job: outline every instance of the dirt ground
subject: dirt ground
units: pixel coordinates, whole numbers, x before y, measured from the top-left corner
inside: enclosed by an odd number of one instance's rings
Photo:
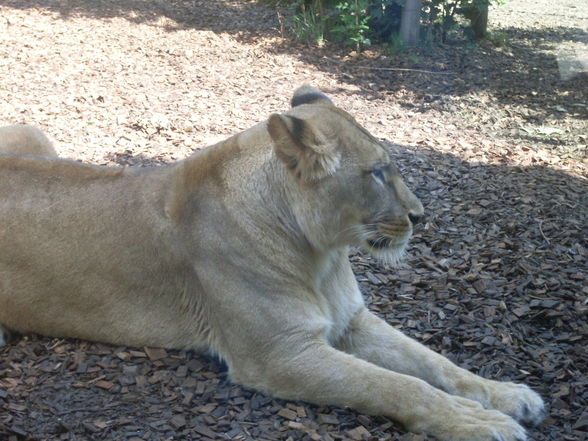
[[[317,85],[390,147],[406,179],[425,204],[428,220],[415,232],[406,262],[397,269],[383,266],[358,249],[350,255],[369,307],[395,326],[467,368],[489,378],[526,382],[542,394],[550,408],[544,424],[529,431],[534,441],[588,440],[588,179],[588,1],[513,0],[490,12],[494,43],[468,44],[454,40],[441,47],[428,47],[399,56],[374,47],[359,55],[331,47],[307,48],[283,33],[276,11],[257,2],[213,0],[0,0],[0,125],[23,122],[40,126],[54,141],[60,155],[96,164],[147,166],[174,161],[286,109],[293,89],[304,82]],[[190,352],[108,346],[86,342],[28,336],[0,349],[0,440],[179,440],[202,439],[263,440],[380,440],[425,441],[428,437],[407,433],[384,417],[370,417],[350,410],[281,401],[229,383],[219,361]]]

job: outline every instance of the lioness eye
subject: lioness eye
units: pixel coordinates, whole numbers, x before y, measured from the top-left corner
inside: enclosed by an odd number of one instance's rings
[[[372,170],[371,173],[374,178],[382,183],[385,183],[385,177],[384,173],[382,169],[374,169],[376,170]]]

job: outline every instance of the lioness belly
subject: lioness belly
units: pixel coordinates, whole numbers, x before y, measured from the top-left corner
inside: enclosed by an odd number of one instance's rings
[[[115,344],[122,344],[135,346],[186,347],[196,348],[200,347],[197,334],[192,331],[192,324],[185,319],[172,303],[155,299],[150,292],[123,292],[125,286],[118,287],[121,291],[114,293],[108,290],[110,286],[104,284],[89,291],[80,290],[76,291],[47,284],[42,287],[26,283],[15,283],[14,272],[7,273],[2,267],[0,278],[9,282],[9,289],[5,282],[0,292],[0,323],[9,329],[24,332],[31,332],[49,336],[78,338]],[[27,279],[36,278],[31,273],[23,274],[15,273],[19,279]]]

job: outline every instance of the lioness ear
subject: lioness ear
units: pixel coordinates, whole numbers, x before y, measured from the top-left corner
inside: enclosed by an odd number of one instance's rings
[[[339,165],[340,158],[333,145],[329,145],[311,126],[308,122],[291,116],[272,114],[269,119],[267,128],[274,144],[274,150],[277,156],[295,176],[304,181],[311,182],[335,173]]]
[[[291,100],[291,106],[294,107],[304,104],[321,104],[334,105],[332,101],[325,95],[317,89],[309,85],[303,85],[296,90]]]

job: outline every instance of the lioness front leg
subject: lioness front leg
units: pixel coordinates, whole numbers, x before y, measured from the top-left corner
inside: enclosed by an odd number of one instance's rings
[[[371,313],[366,309],[362,309],[353,319],[348,333],[340,342],[341,349],[382,367],[401,373],[421,378],[430,384],[452,394],[478,401],[485,407],[498,410],[524,423],[537,424],[544,418],[544,405],[540,396],[525,385],[488,380],[478,376],[458,367],[447,359],[408,337]]]
[[[324,342],[319,340],[294,342],[262,357],[257,354],[257,359],[266,361],[262,364],[251,359],[238,363],[231,363],[231,376],[237,382],[285,399],[302,400],[319,404],[327,404],[350,407],[369,414],[387,416],[401,423],[411,431],[429,433],[444,441],[513,441],[526,439],[525,430],[513,418],[494,410],[486,410],[477,402],[448,394],[415,377],[396,373],[335,349]]]

